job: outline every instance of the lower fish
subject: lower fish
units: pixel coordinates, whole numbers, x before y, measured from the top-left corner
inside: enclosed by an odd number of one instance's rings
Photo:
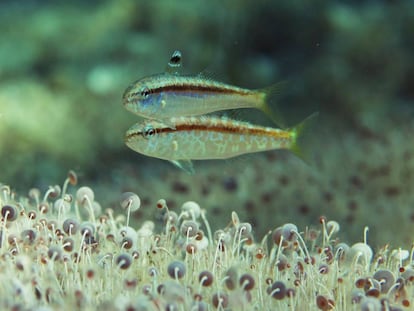
[[[288,149],[300,156],[300,149],[298,145],[298,140],[302,135],[309,119],[317,114],[313,114],[304,121],[296,126],[285,130],[269,127],[254,125],[248,122],[239,121],[226,118],[211,116],[189,117],[174,117],[169,119],[167,123],[151,120],[135,124],[126,132],[125,139],[126,145],[133,150],[144,155],[169,161],[192,175],[194,171],[192,160],[225,159],[245,154],[278,149]]]

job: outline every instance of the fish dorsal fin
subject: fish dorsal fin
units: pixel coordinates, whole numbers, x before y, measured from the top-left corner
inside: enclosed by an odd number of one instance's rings
[[[226,118],[236,120],[241,120],[242,118],[242,113],[241,109],[230,109],[232,110],[227,110],[223,111],[219,114],[216,115],[223,117],[221,118]]]
[[[175,50],[172,54],[168,63],[167,62],[166,71],[167,73],[176,75],[180,75],[182,70],[182,54],[179,50]]]
[[[171,160],[170,162],[172,163],[179,168],[183,170],[188,174],[190,175],[194,175],[195,172],[193,164],[191,160]]]
[[[208,80],[220,80],[220,79],[217,74],[216,74],[209,70],[205,69],[203,70],[197,74],[197,77],[202,78]]]
[[[202,78],[206,80],[214,81],[222,83],[226,83],[225,81],[227,80],[224,74],[220,73],[220,70],[215,71],[217,70],[212,69],[209,67],[207,67],[197,74],[197,77]]]

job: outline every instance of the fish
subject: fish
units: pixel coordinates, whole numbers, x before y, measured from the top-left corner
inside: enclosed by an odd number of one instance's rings
[[[307,124],[318,113],[315,113],[296,126],[289,129],[282,129],[251,124],[250,122],[233,120],[225,117],[209,116],[171,117],[166,124],[155,120],[147,120],[135,124],[125,133],[125,142],[128,147],[136,152],[144,155],[169,161],[190,174],[194,174],[193,160],[226,159],[246,154],[278,149],[287,149],[300,156],[301,152],[297,141],[302,135]]]
[[[254,90],[239,87],[218,81],[201,74],[193,76],[181,74],[181,52],[175,51],[172,55],[168,64],[166,72],[144,77],[132,83],[124,92],[122,101],[125,108],[129,111],[144,118],[161,121],[164,121],[172,117],[187,116],[197,116],[219,111],[243,108],[255,108],[263,111],[277,124],[282,122],[270,107],[269,104],[270,98],[279,93],[285,82],[280,82],[266,88]]]

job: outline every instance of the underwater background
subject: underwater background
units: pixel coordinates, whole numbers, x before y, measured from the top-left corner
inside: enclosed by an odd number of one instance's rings
[[[49,185],[62,184],[70,168],[78,174],[80,184],[94,188],[96,199],[105,207],[119,208],[119,194],[128,190],[138,193],[143,204],[132,220],[138,224],[154,214],[154,205],[163,197],[172,211],[189,199],[197,202],[214,218],[213,227],[225,226],[234,210],[244,220],[252,223],[255,235],[259,237],[283,223],[292,222],[302,228],[319,225],[319,217],[323,215],[341,223],[341,239],[362,241],[364,225],[369,227],[368,241],[376,247],[389,243],[410,248],[414,235],[414,147],[412,139],[414,103],[414,1],[245,1],[148,1],[119,0],[112,1],[0,1],[0,182],[11,186],[18,195],[26,195],[33,186],[45,191]],[[190,74],[204,72],[224,82],[248,88],[262,88],[280,81],[288,82],[274,103],[290,127],[319,110],[317,124],[307,133],[304,145],[305,162],[286,151],[265,152],[222,161],[200,161],[195,163],[196,175],[190,176],[164,161],[141,156],[126,147],[123,141],[124,133],[138,118],[122,108],[121,97],[126,87],[138,78],[163,71],[173,50],[182,51],[185,71]],[[267,117],[254,110],[236,113],[236,119],[273,126]]]

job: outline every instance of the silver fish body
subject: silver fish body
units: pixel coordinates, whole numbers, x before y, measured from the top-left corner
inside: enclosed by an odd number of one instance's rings
[[[125,91],[123,97],[123,104],[127,110],[148,119],[159,120],[164,120],[172,117],[185,116],[195,116],[223,110],[243,108],[254,108],[262,110],[269,114],[273,113],[266,102],[269,94],[278,90],[278,85],[262,90],[252,90],[241,88],[223,83],[200,76],[186,76],[174,74],[164,73],[143,78],[130,85]]]
[[[190,160],[225,159],[244,154],[277,149],[289,149],[295,152],[297,148],[297,138],[301,131],[302,125],[288,130],[284,130],[254,125],[247,122],[237,121],[225,118],[203,116],[199,117],[178,117],[170,118],[166,124],[152,120],[136,124],[127,131],[125,138],[126,145],[133,150],[144,155],[171,161],[182,168],[182,161],[186,161],[192,168]]]

